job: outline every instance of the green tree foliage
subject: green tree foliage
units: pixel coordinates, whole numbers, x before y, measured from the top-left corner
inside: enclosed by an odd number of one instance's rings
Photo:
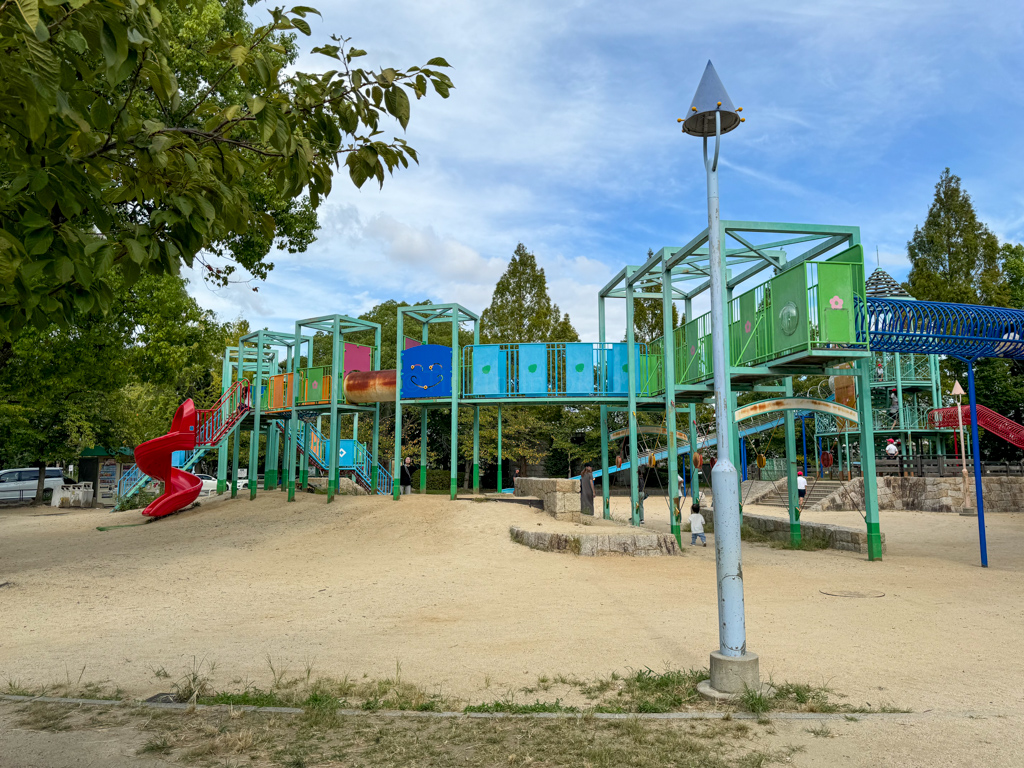
[[[219,395],[219,361],[227,338],[226,329],[215,322],[212,313],[201,310],[185,290],[185,281],[178,277],[149,275],[129,287],[116,283],[111,314],[106,318],[92,314],[67,330],[54,324],[44,329],[28,328],[13,342],[0,343],[0,463],[9,466],[73,461],[82,449],[98,444],[110,447],[132,446],[165,432],[176,407],[189,396],[201,407],[211,405]]]
[[[490,343],[523,342],[577,342],[579,338],[567,314],[562,313],[557,305],[552,302],[548,293],[545,271],[538,267],[535,256],[520,242],[506,270],[498,281],[492,296],[491,305],[481,314],[481,336]]]
[[[1000,244],[984,223],[979,221],[970,197],[961,185],[961,180],[946,168],[935,188],[935,196],[923,226],[915,229],[914,236],[908,244],[908,254],[912,267],[906,289],[919,300],[986,304],[1024,308],[1024,246],[1017,244]],[[1024,373],[1020,361],[988,359],[975,362],[977,401],[1010,418],[1024,421]],[[982,455],[985,460],[1001,460],[1019,457],[1020,451],[994,435],[982,434]],[[949,393],[955,378],[966,386],[966,365],[960,361],[947,357],[941,361],[942,392]]]
[[[906,289],[916,298],[921,300],[1005,306],[1008,298],[1000,263],[1000,248],[998,240],[978,218],[969,194],[961,187],[961,179],[945,168],[935,188],[935,196],[923,226],[917,227],[907,247],[911,268]]]
[[[271,9],[267,24],[249,25],[239,0],[159,0],[116,2],[9,0],[0,6],[0,219],[0,338],[11,338],[29,324],[41,330],[77,322],[90,313],[107,314],[114,306],[118,280],[130,285],[144,274],[175,274],[207,250],[227,256],[259,277],[267,272],[264,256],[276,236],[300,251],[311,235],[311,213],[331,188],[335,171],[343,163],[356,187],[407,165],[417,154],[402,138],[382,139],[382,118],[392,116],[404,130],[410,118],[410,94],[421,99],[431,88],[445,98],[452,87],[443,58],[431,59],[425,67],[365,69],[354,66],[364,53],[341,38],[310,50],[331,60],[332,69],[323,74],[297,71],[287,65],[297,56],[292,34],[310,35],[311,8]],[[226,281],[230,271],[207,266],[213,280]]]

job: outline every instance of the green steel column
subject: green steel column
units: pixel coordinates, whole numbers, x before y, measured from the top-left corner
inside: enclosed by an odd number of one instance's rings
[[[689,425],[689,439],[690,451],[689,456],[691,483],[691,499],[693,504],[697,504],[700,498],[699,483],[700,470],[696,465],[695,461],[698,450],[698,440],[696,430],[696,404],[690,403],[688,407]]]
[[[227,491],[227,472],[229,457],[229,446],[227,440],[222,439],[218,447],[218,470],[217,493],[219,496]],[[230,347],[225,350],[222,366],[222,395],[226,393],[230,387],[232,374],[230,360]]]
[[[610,520],[610,486],[608,456],[608,405],[600,405],[601,428],[602,496],[603,519]],[[599,296],[599,341],[600,381],[599,390],[601,394],[606,394],[609,378],[608,352],[605,346],[606,342],[605,311],[605,296]]]
[[[480,410],[479,406],[474,406],[473,433],[473,461],[472,474],[473,494],[480,494],[479,462],[480,446],[479,439],[480,417]]]
[[[474,406],[473,435],[473,494],[480,494],[479,468],[480,450],[480,440],[479,436],[480,422],[480,410],[479,406]],[[480,345],[479,321],[474,319],[473,340],[474,345]]]
[[[663,377],[665,388],[665,399],[667,442],[668,451],[667,460],[670,503],[670,528],[679,545],[682,546],[681,529],[681,500],[679,496],[676,424],[675,371],[675,347],[674,328],[672,322],[673,310],[671,270],[662,263],[663,354]]]
[[[427,494],[427,452],[428,446],[427,442],[428,434],[428,408],[423,407],[420,414],[421,424],[421,435],[420,440],[421,444],[420,455],[420,468],[419,472],[420,480],[420,494]]]
[[[609,442],[608,419],[608,406],[603,404],[600,407],[601,451],[601,460],[602,474],[601,478],[603,519],[610,520],[610,489],[608,452]],[[606,376],[603,371],[602,377]]]
[[[277,485],[278,477],[278,451],[279,437],[278,426],[279,422],[276,420],[272,420],[268,423],[267,430],[267,449],[266,466],[264,482],[264,490],[275,490]]]
[[[790,540],[792,545],[798,545],[802,539],[800,519],[798,511],[799,499],[797,484],[797,465],[795,423],[794,411],[787,409],[784,413],[785,445],[787,473],[789,518],[790,524]],[[788,398],[793,396],[793,382],[792,377],[785,377],[785,396]]]
[[[399,500],[401,492],[400,483],[401,478],[400,469],[402,458],[402,408],[401,397],[403,368],[402,361],[404,349],[403,326],[404,314],[399,308],[397,318],[396,367],[395,431],[394,446],[392,494],[394,500]]]
[[[497,490],[499,493],[503,490],[502,483],[502,464],[503,460],[502,447],[502,419],[501,406],[498,404],[497,411]]]
[[[372,447],[372,467],[371,471],[372,487],[374,495],[380,493],[378,468],[379,470],[379,436],[380,414],[380,402],[374,404]],[[378,325],[375,329],[375,338],[372,365],[373,370],[380,370],[381,358],[381,329]]]
[[[303,455],[301,468],[299,488],[305,492],[308,488],[308,483],[309,471],[311,460],[310,456],[312,443],[312,431],[311,424],[302,421],[302,435],[303,447],[302,451]]]
[[[455,500],[457,496],[458,450],[458,401],[460,390],[459,329],[459,322],[460,310],[456,307],[452,307],[452,332],[451,339],[452,347],[451,382],[452,386],[451,407],[451,469],[450,482],[451,500]]]
[[[860,427],[861,464],[862,468],[868,545],[868,558],[873,561],[882,559],[875,455],[874,436],[871,408],[870,391],[870,379],[871,373],[870,358],[865,358],[858,361],[859,374],[857,378]]]
[[[291,385],[289,389],[289,395],[291,415],[290,422],[288,427],[290,435],[289,448],[289,469],[287,474],[288,490],[288,502],[295,501],[296,485],[296,473],[299,467],[298,460],[298,446],[302,433],[297,411],[297,393],[301,360],[301,347],[302,341],[300,324],[296,321],[294,345],[290,359],[289,373],[291,373]]]
[[[234,428],[233,443],[232,472],[232,479],[231,498],[236,498],[238,493],[239,485],[239,478],[240,444],[241,423]],[[242,381],[244,370],[244,344],[240,339],[238,347],[236,381]]]
[[[344,398],[343,365],[343,347],[341,342],[340,319],[335,315],[332,324],[331,394],[329,422],[329,434],[327,440],[328,469],[327,490],[327,502],[331,504],[337,491],[339,479],[339,446],[340,440],[339,417],[339,402]]]
[[[257,349],[255,370],[251,394],[253,405],[253,426],[251,434],[249,459],[248,480],[251,501],[257,496],[261,418],[263,367],[264,332],[260,329],[257,333]]]
[[[629,430],[630,492],[632,516],[631,521],[634,526],[640,525],[640,506],[641,502],[638,485],[639,480],[637,442],[637,391],[636,380],[637,374],[635,357],[636,353],[634,319],[634,290],[632,285],[627,282],[626,289],[626,317],[628,400],[628,409],[627,414]],[[627,280],[633,270],[627,266],[626,271]]]

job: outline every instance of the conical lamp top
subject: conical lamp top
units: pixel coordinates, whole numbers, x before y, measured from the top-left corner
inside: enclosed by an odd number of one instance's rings
[[[740,123],[740,118],[710,59],[692,101],[688,115],[683,124],[683,131],[687,134],[706,137],[716,135],[716,112],[720,113],[721,133],[726,133],[736,128]]]
[[[965,392],[960,384],[959,380],[955,380],[955,383],[951,393],[954,396],[964,396]]]

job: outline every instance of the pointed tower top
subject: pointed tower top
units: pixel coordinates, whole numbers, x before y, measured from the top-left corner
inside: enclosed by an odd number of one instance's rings
[[[954,396],[964,396],[965,392],[959,382],[959,380],[955,380],[955,383],[951,393]]]
[[[683,122],[683,131],[687,134],[706,137],[715,135],[716,127],[715,113],[720,113],[721,133],[724,134],[734,129],[740,124],[741,120],[710,59],[693,98],[688,115]]]

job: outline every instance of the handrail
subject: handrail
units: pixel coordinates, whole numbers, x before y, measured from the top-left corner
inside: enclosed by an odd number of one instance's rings
[[[1000,414],[985,406],[978,404],[976,408],[978,426],[991,432],[1017,447],[1024,448],[1024,426]],[[932,410],[929,416],[929,421],[936,428],[956,428],[960,425],[957,415],[957,406]],[[970,407],[963,404],[960,408],[960,417],[964,425],[970,425],[971,421]]]

